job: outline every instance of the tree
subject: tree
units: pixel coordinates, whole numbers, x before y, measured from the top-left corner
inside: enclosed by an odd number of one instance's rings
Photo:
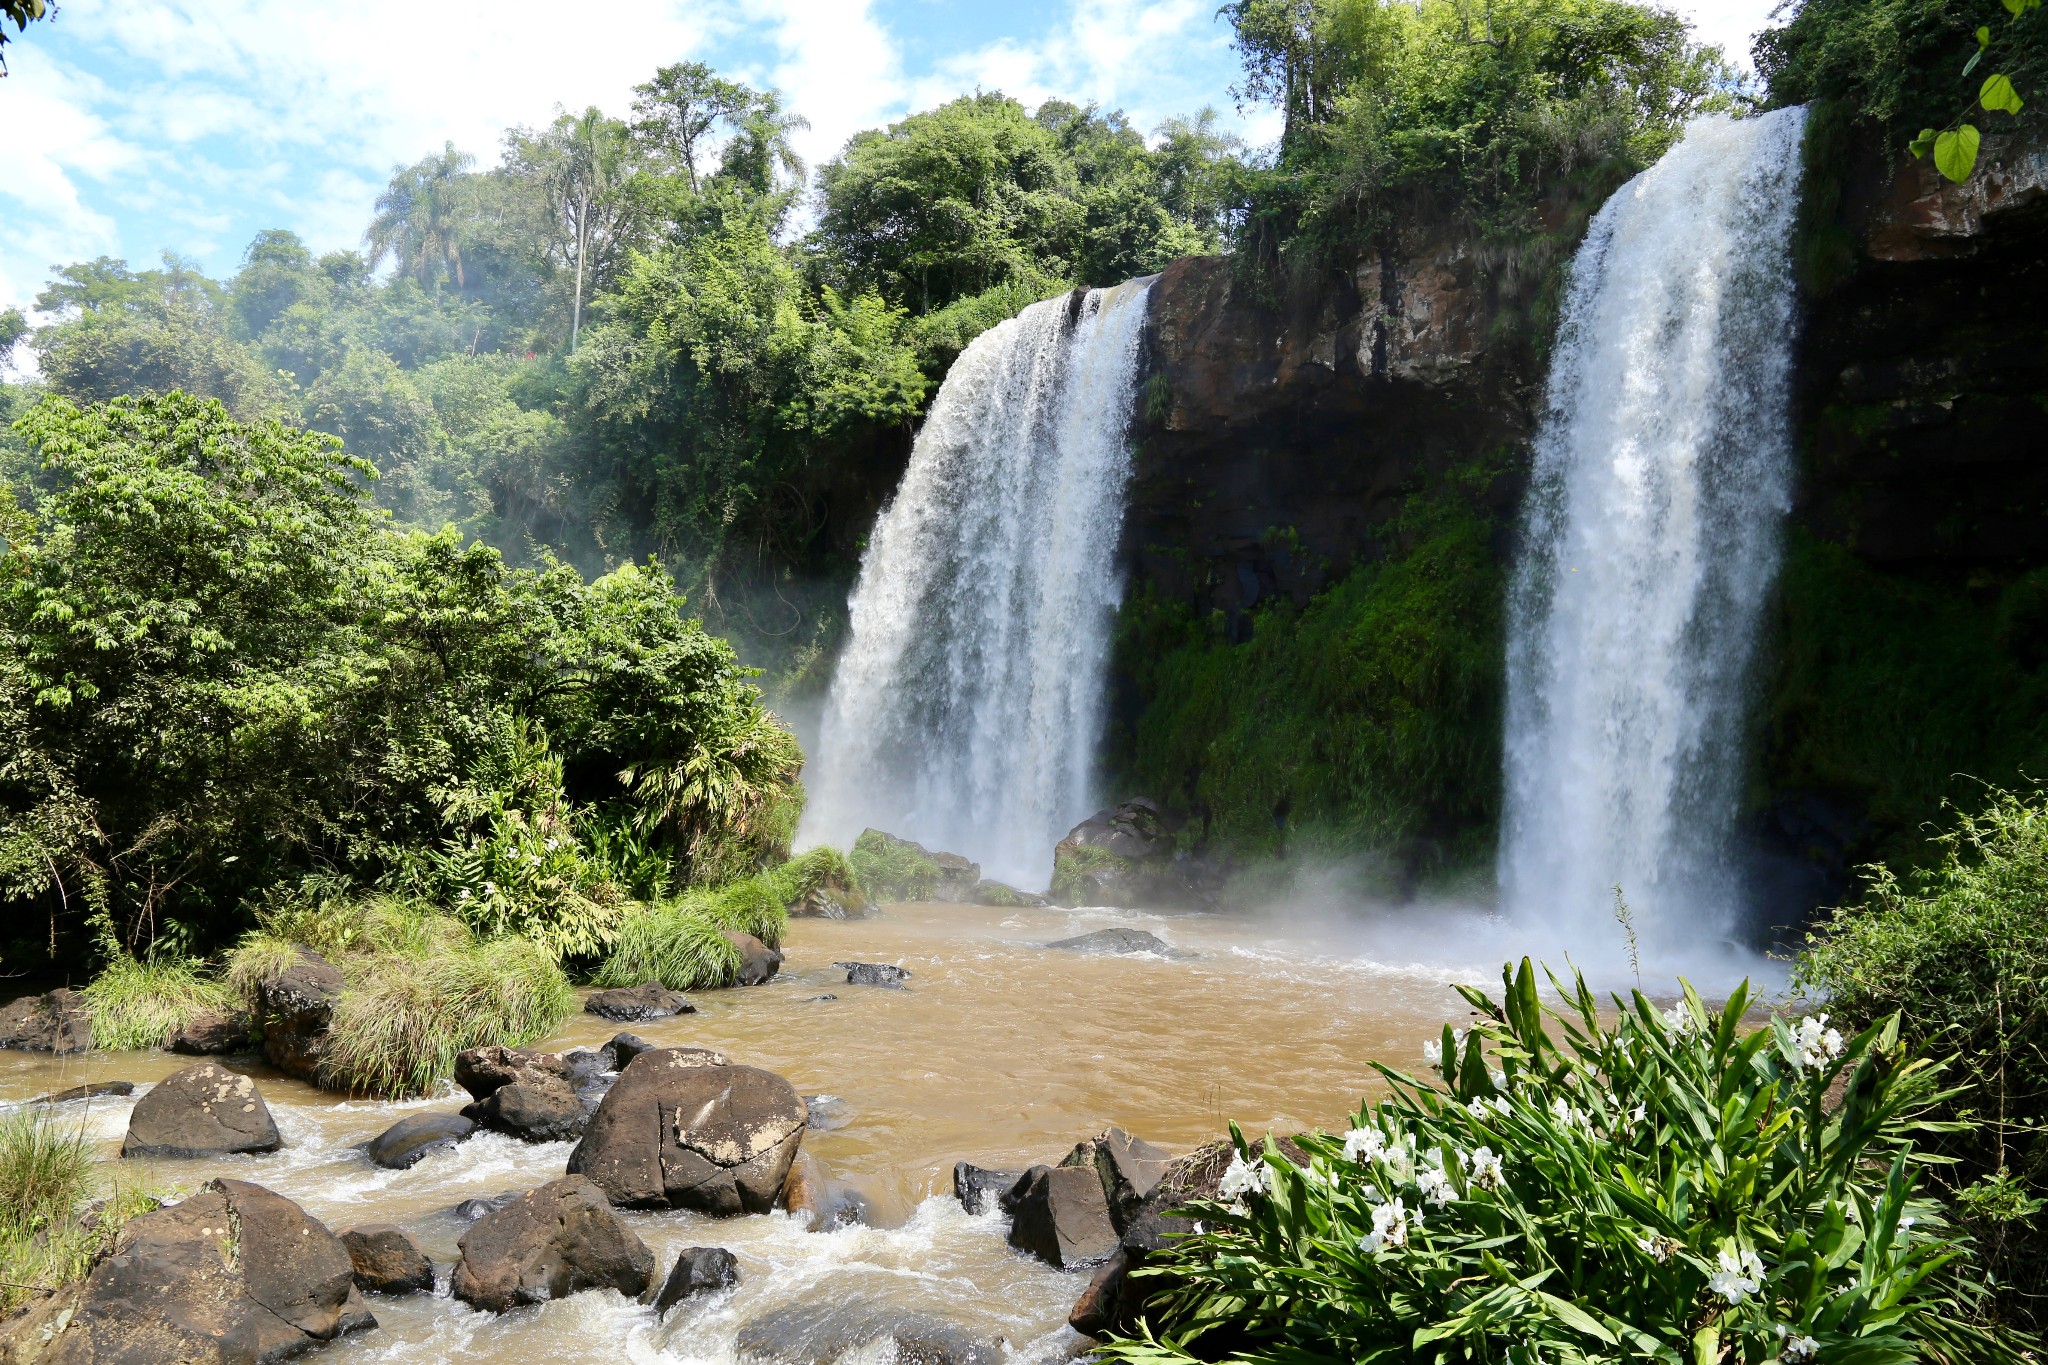
[[[55,13],[57,7],[46,0],[0,0],[0,78],[6,75],[5,47],[11,40],[6,31],[6,24],[11,21],[18,35],[25,33],[30,22],[46,19]]]
[[[630,245],[638,215],[634,198],[624,190],[636,170],[635,147],[627,125],[609,117],[593,106],[579,115],[560,114],[546,131],[516,129],[507,136],[507,166],[537,188],[547,206],[546,251],[572,274],[570,350],[578,346],[585,295],[602,287]]]
[[[810,126],[805,118],[783,110],[780,93],[773,90],[749,95],[748,102],[734,120],[735,128],[721,155],[720,177],[747,191],[763,195],[775,192],[780,175],[800,185],[806,173],[805,164],[794,148],[791,135]]]
[[[699,188],[697,167],[708,152],[707,141],[721,122],[731,127],[752,107],[756,96],[743,85],[720,78],[704,64],[691,62],[662,67],[649,82],[635,87],[633,134],[659,153],[683,173],[692,192]]]
[[[447,271],[460,289],[465,283],[461,235],[465,214],[466,176],[474,164],[474,157],[456,150],[449,141],[441,153],[429,155],[410,167],[396,167],[388,187],[375,203],[374,215],[364,237],[372,269],[390,256],[403,274],[410,274],[425,286],[433,286]]]

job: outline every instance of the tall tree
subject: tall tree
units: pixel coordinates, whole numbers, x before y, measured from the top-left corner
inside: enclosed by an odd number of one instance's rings
[[[385,192],[376,200],[374,216],[365,236],[373,268],[389,255],[397,262],[401,271],[430,286],[447,270],[460,288],[466,283],[461,248],[461,231],[466,208],[467,178],[475,159],[448,142],[441,153],[431,154],[410,167],[397,167]]]
[[[755,97],[746,86],[720,78],[706,65],[692,62],[660,67],[652,80],[635,88],[633,132],[648,146],[666,157],[684,174],[692,191],[699,189],[697,165],[710,151],[708,141],[720,122],[732,125],[752,107]]]
[[[543,131],[516,129],[507,136],[507,167],[537,187],[547,204],[548,253],[572,274],[570,350],[578,345],[584,299],[601,288],[625,253],[638,218],[635,200],[625,189],[637,169],[635,146],[629,127],[592,106],[579,115],[562,114]]]

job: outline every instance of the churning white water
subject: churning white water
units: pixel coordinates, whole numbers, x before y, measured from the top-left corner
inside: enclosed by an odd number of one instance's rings
[[[868,824],[974,858],[990,877],[1039,888],[1048,880],[1053,844],[1092,809],[1110,627],[1123,588],[1115,560],[1130,467],[1126,439],[1150,279],[1039,303],[976,339],[955,362],[933,404],[895,499],[877,521],[850,605],[851,638],[835,675],[811,772],[803,841],[847,845]]]
[[[1726,940],[1736,925],[1740,891],[1734,835],[1743,772],[1745,696],[1763,604],[1776,572],[1791,480],[1787,409],[1794,302],[1789,244],[1797,206],[1804,110],[1790,109],[1751,119],[1702,118],[1662,160],[1627,184],[1598,214],[1573,264],[1526,508],[1526,542],[1510,595],[1505,807],[1499,868],[1505,908],[1514,919],[1551,928],[1566,944],[1616,940],[1613,887],[1624,889],[1646,951],[1682,954]]]

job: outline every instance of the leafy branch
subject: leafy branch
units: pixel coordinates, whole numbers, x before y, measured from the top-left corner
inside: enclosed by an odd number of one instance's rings
[[[2018,115],[2024,104],[2012,80],[2006,74],[1994,73],[1985,77],[1972,103],[1967,103],[1943,129],[1924,128],[1908,147],[1916,159],[1932,153],[1937,170],[1953,183],[1965,183],[1973,172],[1981,144],[1981,131],[1970,119],[1976,109]],[[1993,35],[1989,26],[1980,26],[1975,32],[1977,50],[1963,66],[1962,79],[1970,78],[1993,48]],[[2000,0],[2014,22],[2041,5],[2041,0]]]

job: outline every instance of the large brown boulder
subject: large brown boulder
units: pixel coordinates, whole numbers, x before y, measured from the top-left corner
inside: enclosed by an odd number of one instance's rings
[[[121,1155],[128,1157],[191,1157],[276,1151],[282,1144],[276,1125],[252,1079],[210,1062],[187,1068],[156,1084],[133,1108]]]
[[[1174,1158],[1167,1151],[1136,1137],[1116,1126],[1076,1146],[1060,1165],[1093,1170],[1102,1185],[1109,1214],[1119,1236],[1127,1232],[1173,1166]]]
[[[459,1241],[462,1255],[451,1284],[454,1296],[482,1310],[500,1312],[590,1289],[612,1288],[631,1298],[646,1292],[656,1271],[653,1254],[618,1217],[596,1184],[573,1174],[528,1193],[479,1220]]]
[[[736,930],[724,930],[723,935],[734,947],[740,955],[740,968],[737,985],[748,986],[764,984],[773,979],[779,971],[783,961],[782,954],[752,935]]]
[[[136,1218],[121,1230],[112,1253],[79,1284],[50,1297],[8,1325],[0,1342],[0,1362],[43,1365],[167,1365],[172,1362],[206,1362],[210,1365],[262,1365],[296,1356],[345,1333],[376,1325],[354,1284],[354,1266],[339,1238],[289,1200],[255,1184],[217,1178],[183,1203]]]
[[[317,953],[301,948],[297,963],[257,983],[255,989],[256,1021],[262,1032],[264,1056],[277,1068],[301,1079],[317,1082],[334,1009],[345,989],[341,972]]]
[[[783,1078],[755,1068],[731,1065],[716,1053],[690,1048],[664,1048],[634,1057],[602,1102],[568,1163],[568,1171],[588,1176],[618,1206],[687,1208],[718,1215],[767,1212],[774,1206],[808,1123],[808,1109],[799,1094]]]
[[[564,1056],[493,1046],[462,1051],[456,1059],[456,1080],[476,1098],[462,1113],[478,1125],[534,1142],[569,1140],[582,1132],[592,1107],[577,1090],[578,1071]]]
[[[346,1230],[339,1236],[352,1261],[355,1283],[363,1291],[397,1295],[431,1291],[434,1285],[432,1264],[418,1242],[401,1228],[387,1223],[364,1224]]]
[[[57,989],[44,995],[19,998],[0,1008],[0,1049],[48,1052],[65,1055],[89,1051],[92,1046],[90,1022],[81,997],[68,989]]]
[[[1002,1201],[1013,1217],[1008,1243],[1062,1269],[1101,1261],[1116,1252],[1119,1238],[1109,1212],[1102,1184],[1093,1168],[1048,1166],[1032,1166]]]
[[[170,1052],[188,1055],[216,1055],[232,1053],[243,1049],[249,1042],[252,1031],[251,1020],[247,1014],[207,1009],[196,1012],[165,1040],[164,1048]]]

